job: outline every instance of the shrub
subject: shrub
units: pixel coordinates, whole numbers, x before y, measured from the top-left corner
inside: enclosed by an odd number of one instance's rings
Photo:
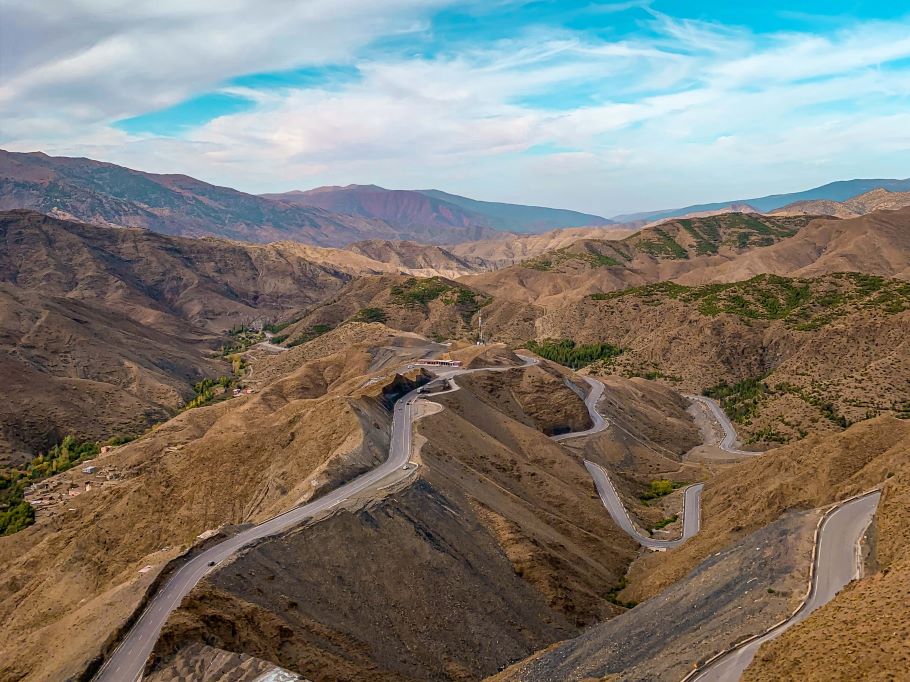
[[[621,354],[624,350],[609,343],[584,344],[580,345],[570,339],[556,340],[549,339],[542,342],[530,341],[524,346],[529,350],[545,358],[574,369],[580,368],[600,360],[608,360]]]

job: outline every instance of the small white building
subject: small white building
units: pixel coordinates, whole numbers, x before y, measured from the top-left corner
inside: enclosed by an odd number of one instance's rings
[[[88,466],[87,466],[82,469],[82,473],[89,475],[96,473],[98,471],[98,467],[96,466],[90,465]]]

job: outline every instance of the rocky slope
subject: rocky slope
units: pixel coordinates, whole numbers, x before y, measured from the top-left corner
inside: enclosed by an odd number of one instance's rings
[[[0,409],[0,462],[22,461],[70,434],[91,439],[140,433],[151,423],[171,416],[179,405],[193,396],[192,383],[232,373],[230,363],[217,358],[217,348],[230,342],[224,332],[257,320],[274,320],[313,303],[341,288],[352,276],[348,270],[318,261],[299,244],[257,246],[219,240],[169,237],[142,230],[101,227],[61,220],[26,211],[0,212],[0,363],[18,399],[5,401]],[[359,258],[356,254],[345,252],[348,260]]]
[[[470,259],[478,258],[489,265],[488,269],[496,269],[515,264],[553,250],[564,248],[581,239],[619,240],[632,234],[637,230],[622,226],[611,226],[607,227],[587,227],[556,229],[540,234],[516,236],[510,239],[497,239],[466,242],[449,246],[448,250],[457,256]]]
[[[810,280],[761,276],[742,283],[688,287],[667,283],[602,294],[544,312],[534,322],[533,335],[535,339],[571,338],[579,344],[609,342],[626,350],[599,371],[659,378],[679,389],[697,393],[721,383],[717,391],[746,441],[782,442],[812,431],[837,431],[846,424],[880,414],[906,414],[910,403],[910,285],[902,281],[852,274],[835,274]]]
[[[878,519],[877,543],[884,570],[840,594],[833,602],[761,650],[744,680],[818,679],[861,679],[874,669],[895,675],[907,660],[901,644],[906,622],[902,583],[907,544],[902,522],[907,463],[903,455],[910,444],[910,423],[888,417],[853,426],[843,434],[811,437],[797,445],[780,448],[722,471],[706,483],[703,494],[702,531],[683,546],[669,552],[644,554],[633,564],[619,598],[643,602],[618,618],[589,628],[583,635],[543,651],[494,678],[498,681],[586,680],[590,679],[629,680],[680,679],[695,665],[749,634],[758,633],[790,613],[805,595],[813,532],[819,514],[814,510],[888,480]]]
[[[264,375],[270,362],[285,363],[269,383],[253,393],[185,412],[139,438],[93,460],[97,472],[85,475],[79,467],[47,480],[35,496],[46,500],[34,525],[0,539],[0,569],[5,577],[0,592],[0,679],[70,679],[94,658],[140,600],[145,590],[167,563],[209,529],[261,521],[374,466],[387,456],[389,404],[409,383],[385,371],[385,379],[362,388],[371,371],[377,349],[392,346],[399,335],[379,325],[350,325],[323,338],[278,356],[261,357],[253,368]],[[60,643],[49,651],[47,641]]]
[[[545,252],[509,267],[464,278],[466,284],[506,299],[541,305],[558,305],[598,291],[608,291],[653,282],[679,278],[689,272],[702,273],[723,263],[736,262],[745,253],[783,241],[787,243],[811,221],[803,216],[781,218],[735,213],[708,217],[676,220],[643,229],[621,240],[581,239],[561,248]]]
[[[598,293],[560,305],[535,306],[486,295],[455,281],[394,276],[359,278],[326,303],[312,308],[281,334],[292,345],[351,320],[375,319],[402,330],[414,330],[435,338],[476,340],[482,316],[485,338],[514,345],[563,339],[582,344],[610,343],[623,353],[591,368],[598,373],[655,378],[682,390],[699,393],[711,388],[735,418],[746,443],[783,443],[814,431],[837,431],[850,423],[881,414],[906,414],[910,403],[910,353],[906,340],[910,334],[910,289],[905,281],[851,273],[837,273],[813,278],[788,278],[762,275],[743,282],[689,287],[669,282]]]
[[[789,678],[815,682],[836,679],[899,679],[910,663],[906,644],[910,635],[907,600],[910,589],[910,537],[905,519],[910,496],[910,466],[905,457],[897,458],[884,474],[883,494],[873,525],[873,551],[863,579],[849,586],[833,600],[806,620],[761,648],[742,678],[748,682],[762,682]],[[904,454],[910,449],[910,439],[904,439]]]
[[[889,277],[910,278],[910,207],[895,211],[880,211],[849,220],[803,216],[781,217],[735,214],[673,221],[641,231],[620,241],[582,240],[501,270],[464,277],[464,283],[502,298],[535,305],[556,306],[591,294],[668,280],[689,284],[741,281],[765,273],[789,276],[815,276],[831,272],[852,271]]]
[[[28,211],[13,211],[0,214],[0,278],[24,289],[38,290],[45,295],[69,297],[126,314],[138,321],[162,329],[173,328],[181,319],[207,331],[220,332],[255,319],[269,319],[320,300],[329,292],[336,291],[352,277],[346,272],[295,256],[279,246],[257,246],[219,240],[170,237],[143,230],[107,228],[56,219]]]
[[[150,424],[170,417],[178,405],[193,397],[193,383],[231,371],[229,363],[209,357],[211,340],[187,328],[176,334],[156,330],[123,314],[64,297],[51,297],[0,282],[0,369],[8,398],[0,409],[0,466],[23,463],[37,453],[45,451],[71,433],[81,440],[104,440],[114,436],[125,436],[143,433]]]
[[[323,303],[309,308],[280,334],[291,345],[350,321],[379,321],[398,329],[416,332],[441,341],[449,338],[462,339],[476,339],[477,331],[476,315],[490,302],[491,297],[443,277],[418,278],[401,275],[387,275],[378,277],[364,277],[353,280],[340,291]]]
[[[371,240],[348,245],[346,249],[382,263],[394,266],[412,274],[426,276],[436,275],[452,278],[493,268],[493,263],[477,256],[457,256],[450,250],[435,246],[419,244],[415,242]]]
[[[578,395],[564,383],[568,377],[560,368],[547,364],[492,376],[479,374],[457,380],[462,390],[432,398],[446,408],[418,421],[419,481],[361,510],[349,511],[258,545],[201,583],[171,620],[156,652],[161,667],[197,642],[206,641],[229,650],[250,652],[314,680],[466,680],[479,678],[594,621],[612,617],[621,609],[611,601],[610,590],[638,550],[605,514],[580,459],[567,453],[543,433],[587,426],[587,414]],[[667,394],[650,395],[672,417],[685,414]],[[670,442],[678,432],[662,436]],[[604,433],[604,449],[612,439]]]

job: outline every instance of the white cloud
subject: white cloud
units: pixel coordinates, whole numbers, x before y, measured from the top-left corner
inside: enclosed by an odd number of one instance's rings
[[[862,24],[825,36],[792,33],[760,38],[744,30],[653,14],[654,35],[606,41],[558,30],[545,37],[538,31],[432,58],[357,58],[358,48],[378,36],[422,27],[432,2],[397,0],[380,4],[364,0],[293,2],[254,3],[244,1],[158,4],[155,8],[72,0],[60,4],[60,23],[91,8],[106,17],[89,34],[53,45],[45,57],[24,51],[0,89],[0,102],[7,101],[1,132],[11,148],[84,154],[155,171],[180,172],[254,191],[299,188],[321,183],[376,182],[390,186],[437,186],[486,198],[564,205],[601,213],[791,190],[847,176],[903,174],[910,140],[906,109],[910,70],[899,61],[910,57],[908,22]],[[111,120],[170,104],[240,73],[355,59],[362,78],[335,88],[270,91],[227,89],[255,99],[255,110],[221,117],[176,138],[131,137],[110,127]],[[598,103],[560,107],[524,104],[546,98],[571,102],[575,90],[596,84]],[[34,5],[4,0],[22,22]],[[554,152],[526,154],[530,149],[553,148]]]

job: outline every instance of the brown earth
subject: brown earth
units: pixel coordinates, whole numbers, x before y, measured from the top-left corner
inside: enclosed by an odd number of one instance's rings
[[[874,561],[868,576],[852,584],[809,618],[762,647],[742,678],[749,682],[763,682],[784,679],[798,679],[810,682],[836,680],[902,680],[910,666],[910,613],[907,606],[910,595],[910,533],[906,519],[910,496],[910,463],[906,456],[910,449],[910,439],[904,439],[902,455],[887,472],[883,493],[874,522]]]
[[[35,525],[0,539],[0,569],[5,577],[0,592],[0,679],[63,679],[76,674],[100,649],[117,625],[134,609],[145,588],[166,563],[203,532],[225,524],[256,523],[358,474],[387,457],[388,392],[404,391],[409,384],[393,379],[360,388],[369,374],[378,325],[350,325],[311,343],[307,358],[255,394],[187,411],[136,440],[94,460],[99,472],[88,476],[75,468],[48,481],[64,491],[64,499],[41,512]],[[82,491],[90,481],[92,490],[67,499],[66,488]],[[380,342],[389,347],[396,333],[388,331]],[[60,643],[49,651],[47,641]]]
[[[776,243],[787,243],[814,221],[809,217],[770,217],[750,214],[731,213],[705,218],[678,219],[641,230],[621,240],[581,239],[496,271],[463,277],[460,282],[502,299],[551,307],[575,301],[594,293],[618,290],[653,282],[678,279],[688,272],[709,270],[727,262],[734,262],[745,253]]]
[[[150,424],[170,418],[176,406],[193,397],[192,384],[206,377],[230,373],[230,364],[210,357],[205,338],[188,330],[181,336],[155,330],[119,313],[96,308],[74,299],[43,296],[35,291],[27,291],[10,284],[0,283],[0,368],[7,397],[0,409],[0,466],[21,463],[73,433],[80,439],[103,440],[112,436],[144,433]]]
[[[655,680],[681,680],[697,661],[705,659],[734,640],[759,633],[789,615],[803,596],[811,558],[814,533],[819,514],[815,512],[791,512],[706,559],[682,579],[651,599],[609,621],[590,627],[580,636],[549,648],[491,678],[491,682],[548,682],[552,680],[622,680],[626,682],[651,682]]]
[[[492,679],[523,681],[602,679],[631,680],[678,679],[698,663],[743,637],[761,631],[791,612],[804,596],[817,509],[888,480],[876,524],[878,573],[848,588],[832,602],[764,648],[746,674],[744,680],[804,680],[901,679],[899,671],[906,667],[906,559],[909,533],[904,522],[910,479],[906,454],[910,445],[910,422],[880,417],[833,436],[811,436],[797,445],[773,450],[762,456],[723,469],[704,485],[701,533],[671,552],[642,554],[627,573],[628,587],[618,593],[621,600],[648,600],[612,621],[590,627],[582,636],[543,650]]]
[[[609,342],[626,350],[606,366],[595,366],[592,371],[659,378],[680,390],[697,393],[718,383],[760,378],[769,387],[759,400],[754,413],[737,424],[744,442],[778,442],[794,439],[807,432],[840,430],[839,416],[852,423],[879,414],[903,414],[910,397],[910,292],[904,282],[831,275],[812,280],[757,279],[722,290],[669,288],[662,285],[610,295],[604,300],[587,299],[548,310],[536,319],[532,331],[524,324],[510,341],[520,344],[524,333],[536,339],[571,338],[578,343]],[[787,309],[786,297],[793,291],[801,291],[804,302]],[[502,334],[516,330],[507,326]]]
[[[442,277],[418,278],[401,275],[386,275],[377,277],[363,277],[356,279],[323,303],[312,307],[282,333],[292,343],[311,334],[316,330],[335,327],[347,321],[371,320],[368,313],[374,313],[388,326],[440,340],[449,339],[472,339],[477,335],[476,315],[491,298],[462,284]],[[436,293],[433,299],[424,301],[414,298],[410,293],[424,287],[433,287]]]
[[[681,283],[691,285],[713,282],[726,282],[744,280],[759,274],[769,273],[786,276],[813,277],[834,272],[855,272],[910,280],[910,230],[906,229],[910,221],[910,207],[892,211],[879,211],[848,220],[822,219],[814,220],[793,237],[768,247],[753,250],[728,263],[713,264],[698,271],[694,269],[675,280]]]
[[[910,207],[895,211],[881,211],[850,220],[806,216],[784,217],[736,214],[672,221],[637,233],[618,242],[583,240],[498,271],[463,277],[461,282],[502,299],[553,308],[596,294],[667,280],[689,285],[740,281],[765,273],[787,276],[806,277],[849,271],[905,279],[910,278],[910,232],[906,228],[910,218]]]
[[[147,682],[182,682],[189,680],[196,682],[262,682],[262,676],[275,670],[274,664],[245,654],[237,654],[201,644],[193,644],[173,659],[170,665],[144,678]],[[295,677],[278,678],[283,682],[293,679],[298,680],[303,678]],[[284,670],[285,675],[291,674]]]
[[[289,253],[280,245],[257,246],[212,239],[190,239],[165,236],[142,230],[105,228],[57,219],[26,211],[0,212],[0,279],[27,290],[39,290],[43,295],[73,298],[127,315],[139,322],[168,332],[186,321],[203,330],[218,332],[258,319],[272,319],[319,301],[329,293],[340,289],[351,275]]]
[[[494,264],[482,258],[474,256],[457,256],[450,251],[441,247],[405,241],[369,240],[347,245],[346,250],[357,253],[376,261],[397,267],[401,271],[420,276],[441,276],[451,278],[491,269]]]
[[[21,462],[70,434],[82,439],[100,439],[143,432],[150,424],[173,415],[180,404],[193,397],[192,384],[203,378],[231,374],[231,366],[212,352],[225,340],[221,333],[232,327],[258,320],[275,319],[314,302],[342,286],[352,275],[296,255],[294,245],[255,246],[210,239],[197,240],[168,237],[140,230],[97,227],[22,211],[0,213],[0,366],[18,400],[5,400],[0,408],[0,463]]]
[[[629,574],[629,586],[620,594],[624,598],[639,601],[650,597],[680,579],[703,559],[747,534],[772,522],[786,510],[816,508],[867,490],[883,481],[904,462],[910,440],[910,421],[880,417],[853,425],[844,432],[831,435],[811,435],[799,442],[769,451],[760,457],[727,468],[706,483],[702,497],[702,528],[699,534],[681,547],[664,553],[645,555],[634,564]]]
[[[578,457],[569,454],[540,431],[588,426],[581,398],[564,382],[570,373],[548,364],[491,375],[482,373],[457,379],[461,390],[431,398],[447,409],[423,418],[416,427],[423,438],[418,482],[358,512],[346,512],[255,547],[200,585],[170,622],[156,652],[163,666],[192,642],[207,641],[220,648],[251,653],[317,680],[475,680],[553,641],[578,632],[584,625],[611,617],[621,610],[609,597],[638,548],[608,518]],[[632,411],[656,409],[669,390],[637,386],[622,397],[648,393],[642,405],[628,408]],[[674,418],[683,419],[675,398],[665,408]],[[616,379],[617,391],[627,381]],[[612,439],[606,432],[595,438]]]
[[[635,229],[621,226],[609,227],[581,227],[552,230],[541,234],[516,236],[509,239],[497,239],[473,241],[448,246],[449,251],[459,257],[468,258],[478,258],[491,265],[492,270],[516,264],[527,259],[536,257],[546,252],[567,247],[582,239],[609,240],[620,240],[634,233]]]
[[[795,202],[770,212],[771,215],[828,215],[840,218],[853,218],[880,210],[893,210],[910,206],[910,192],[893,192],[883,188],[878,188],[841,202],[830,200],[812,200]]]

